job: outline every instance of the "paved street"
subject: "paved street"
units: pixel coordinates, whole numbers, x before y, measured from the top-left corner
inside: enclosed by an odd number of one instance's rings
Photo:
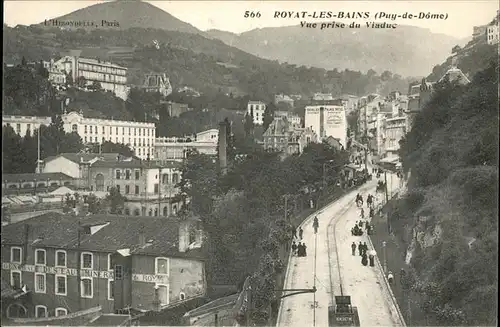
[[[366,235],[359,237],[351,236],[350,229],[359,217],[359,210],[354,203],[356,195],[359,191],[365,199],[368,192],[375,194],[376,178],[359,189],[355,190],[334,202],[318,213],[320,228],[317,235],[316,282],[317,291],[316,296],[317,307],[315,316],[313,306],[314,295],[310,293],[291,296],[282,300],[277,326],[328,326],[328,306],[332,304],[332,292],[330,278],[330,268],[332,273],[334,295],[340,295],[333,230],[333,226],[326,228],[333,217],[336,221],[336,238],[339,245],[339,258],[345,296],[350,294],[353,305],[358,307],[361,326],[401,326],[396,311],[383,278],[383,273],[376,267],[364,267],[361,263],[361,256],[352,256],[350,246],[353,241],[368,242]],[[314,215],[310,215],[301,226],[304,230],[304,241],[307,246],[307,257],[293,257],[290,261],[284,287],[290,289],[312,288],[314,284],[314,258],[315,236],[312,226]],[[396,182],[395,175],[392,180]],[[398,183],[393,183],[393,188]]]

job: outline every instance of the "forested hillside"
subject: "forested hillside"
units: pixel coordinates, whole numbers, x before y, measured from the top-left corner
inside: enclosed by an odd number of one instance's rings
[[[438,83],[432,99],[416,117],[414,125],[401,144],[401,156],[405,170],[410,172],[408,191],[405,199],[399,201],[391,218],[395,226],[407,226],[407,231],[399,230],[398,235],[407,234],[414,245],[411,263],[415,273],[411,281],[413,292],[418,295],[418,304],[425,312],[427,325],[496,325],[497,318],[498,216],[498,87],[498,62],[492,61],[489,67],[477,73],[470,84],[463,86],[445,81]],[[473,62],[471,58],[463,58],[462,63]],[[489,50],[482,47],[483,58]]]
[[[218,40],[208,39],[200,35],[155,29],[132,28],[124,30],[108,30],[96,29],[88,31],[82,29],[76,30],[45,29],[35,26],[10,28],[4,25],[4,49],[3,56],[4,62],[18,64],[24,56],[28,62],[60,57],[60,52],[72,49],[83,49],[82,56],[85,56],[85,49],[95,49],[104,47],[126,47],[131,49],[130,56],[113,58],[114,62],[129,68],[129,82],[133,84],[142,84],[143,74],[151,71],[164,72],[169,76],[174,88],[186,85],[193,87],[202,92],[219,92],[237,95],[246,95],[268,102],[272,100],[275,93],[298,94],[309,96],[316,92],[331,92],[337,95],[345,93],[359,95],[378,91],[389,92],[395,90],[406,91],[407,81],[400,76],[385,72],[388,79],[383,81],[384,88],[381,90],[382,71],[365,74],[350,70],[340,71],[336,69],[329,70],[317,68],[309,68],[262,59],[229,46]],[[160,44],[159,50],[152,44],[155,39]]]

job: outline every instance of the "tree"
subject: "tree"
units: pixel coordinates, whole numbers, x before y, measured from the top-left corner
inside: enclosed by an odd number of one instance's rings
[[[274,119],[274,115],[276,108],[277,107],[273,104],[275,103],[269,103],[266,107],[263,116],[263,126],[264,130],[268,130],[267,129],[273,120]]]
[[[100,213],[102,210],[101,203],[100,199],[96,197],[93,193],[92,193],[88,195],[86,199],[86,204],[88,205],[88,209],[89,213],[94,214]]]
[[[134,152],[126,145],[119,143],[114,143],[110,141],[106,141],[100,145],[101,146],[97,145],[93,147],[93,152],[95,153],[99,153],[99,149],[102,153],[117,153],[126,157],[130,157],[134,156]]]
[[[252,133],[254,128],[253,117],[249,114],[247,113],[245,117],[244,127],[246,136],[250,136]]]
[[[100,91],[102,90],[102,86],[100,82],[98,81],[93,81],[92,85],[92,89],[95,91]]]
[[[108,209],[109,207],[109,212],[112,214],[121,214],[123,210],[126,199],[118,190],[116,187],[111,187],[108,194],[106,196],[106,205]]]
[[[453,54],[458,53],[461,49],[462,48],[458,45],[455,45],[452,49],[451,53]]]
[[[76,83],[78,87],[83,88],[87,85],[87,81],[85,77],[81,76],[80,76],[76,78]]]

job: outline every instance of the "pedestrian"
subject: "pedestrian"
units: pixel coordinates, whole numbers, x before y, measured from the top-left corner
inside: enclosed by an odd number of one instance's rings
[[[365,252],[362,256],[362,258],[361,263],[364,265],[362,266],[367,266],[368,262],[368,259],[366,254]]]
[[[352,251],[352,255],[355,256],[356,249],[356,245],[354,241],[351,246]]]
[[[360,213],[361,219],[364,219],[364,210],[365,209],[361,208],[361,212]],[[362,227],[362,221],[360,221],[360,227]]]
[[[303,251],[303,255],[304,257],[307,256],[307,251],[306,253],[307,246],[306,248],[305,242],[302,247]]]
[[[296,232],[297,232],[296,228],[293,224],[292,226],[292,239],[298,238],[297,237]]]
[[[292,255],[296,255],[297,247],[297,243],[296,245],[295,241],[293,241],[292,246]]]
[[[373,253],[370,252],[369,257],[369,263],[371,267],[374,267],[374,257]]]
[[[363,245],[364,253],[366,254],[368,250],[368,247],[365,241]]]
[[[317,216],[314,219],[313,226],[315,233],[316,235],[319,227],[319,222]]]
[[[297,248],[297,255],[298,257],[302,257],[303,255],[303,247],[301,242],[299,242]]]
[[[387,277],[390,284],[394,283],[393,282],[394,277],[391,271],[389,271],[388,276],[389,277]]]
[[[362,256],[363,252],[363,246],[361,242],[361,240],[358,245],[358,248],[359,256]]]
[[[300,226],[299,229],[299,235],[301,241],[303,238],[303,230]]]

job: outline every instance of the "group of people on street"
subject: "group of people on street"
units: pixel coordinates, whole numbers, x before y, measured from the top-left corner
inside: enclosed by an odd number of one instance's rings
[[[303,257],[307,256],[307,250],[306,252],[307,247],[306,247],[305,243],[299,242],[297,245],[294,240],[292,244],[292,255],[295,255],[299,257]]]
[[[372,235],[373,230],[373,226],[367,221],[359,220],[361,221],[356,221],[356,223],[352,229],[351,230],[351,235],[354,236],[362,236],[364,232],[365,231],[366,231],[368,235]]]
[[[358,246],[354,241],[351,246],[352,251],[352,255],[355,256],[356,254],[356,248],[358,249],[359,257],[360,255],[362,257],[361,262],[364,266],[368,266],[368,262],[372,268],[374,265],[374,258],[375,254],[374,251],[368,251],[368,246],[365,241],[364,243],[359,242]]]

